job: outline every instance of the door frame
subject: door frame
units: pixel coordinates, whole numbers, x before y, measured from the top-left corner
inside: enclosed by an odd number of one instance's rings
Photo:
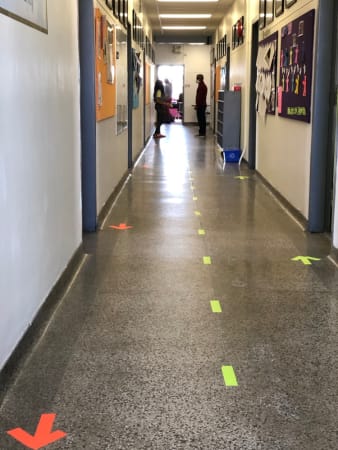
[[[80,106],[81,128],[81,170],[82,188],[81,192],[82,200],[82,227],[84,232],[95,232],[97,227],[96,156],[96,106],[95,83],[95,50],[94,45],[95,41],[94,28],[94,10],[92,0],[78,0],[79,22],[79,49],[80,71]]]
[[[251,54],[250,82],[249,113],[249,127],[248,150],[248,165],[250,169],[256,169],[256,114],[257,116],[256,107],[256,88],[255,90],[257,76],[257,72],[256,61],[258,52],[259,40],[259,22],[258,20],[252,24]]]
[[[313,232],[331,232],[331,226],[332,220],[327,221],[328,196],[332,197],[331,188],[333,181],[334,152],[329,148],[331,139],[330,132],[328,125],[332,121],[333,101],[333,97],[332,88],[334,80],[332,80],[332,71],[326,69],[331,66],[335,47],[336,31],[335,0],[320,0],[317,11],[317,24],[318,26],[316,48],[316,75],[314,80],[313,93],[312,133],[311,146],[310,171],[309,208],[308,231]],[[328,40],[328,36],[333,37]]]

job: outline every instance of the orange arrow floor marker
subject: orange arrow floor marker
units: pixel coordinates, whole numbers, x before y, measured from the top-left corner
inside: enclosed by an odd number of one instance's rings
[[[65,437],[66,433],[60,430],[52,431],[53,425],[55,420],[56,414],[43,414],[40,419],[39,424],[38,424],[34,435],[31,435],[21,428],[18,428],[7,431],[7,434],[27,447],[34,450],[39,450],[40,448],[48,446],[48,445]]]
[[[129,226],[125,223],[121,223],[117,226],[118,225],[113,225],[109,226],[109,228],[121,230],[125,230],[133,228],[132,226]]]

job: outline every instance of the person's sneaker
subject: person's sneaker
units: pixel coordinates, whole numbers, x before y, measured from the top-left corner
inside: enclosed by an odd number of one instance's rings
[[[154,134],[153,137],[156,138],[162,138],[167,137],[165,135],[159,134]]]

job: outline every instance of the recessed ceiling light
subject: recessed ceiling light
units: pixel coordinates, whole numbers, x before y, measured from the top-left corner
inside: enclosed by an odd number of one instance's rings
[[[206,26],[162,26],[162,29],[171,30],[199,30],[206,29]]]
[[[211,14],[159,14],[159,17],[164,18],[166,18],[171,19],[169,18],[177,19],[181,19],[179,18],[186,19],[191,19],[210,18],[211,16]]]
[[[182,3],[189,2],[216,2],[219,0],[156,0],[159,2],[178,2]]]

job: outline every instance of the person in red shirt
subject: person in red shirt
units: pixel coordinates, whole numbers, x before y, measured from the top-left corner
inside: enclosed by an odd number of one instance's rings
[[[199,131],[198,136],[202,136],[202,137],[206,135],[206,109],[207,105],[206,103],[207,91],[207,87],[204,82],[204,78],[203,74],[197,74],[196,81],[198,85],[196,93],[195,110],[196,108],[197,118],[199,127]]]

